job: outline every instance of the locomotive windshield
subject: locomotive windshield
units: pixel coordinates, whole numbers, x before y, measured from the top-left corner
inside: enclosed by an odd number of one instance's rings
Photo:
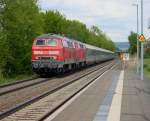
[[[48,43],[49,46],[56,46],[57,43],[55,39],[49,39],[47,43]]]
[[[39,39],[40,40],[36,40],[36,45],[45,45],[45,40]]]
[[[57,43],[55,39],[47,39],[49,40],[42,39],[38,39],[35,41],[35,45],[40,45],[38,46],[45,45],[52,46],[56,46]]]

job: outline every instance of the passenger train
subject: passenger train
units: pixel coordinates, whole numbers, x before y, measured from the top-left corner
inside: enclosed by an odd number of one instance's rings
[[[77,68],[79,68],[96,63],[109,60],[114,59],[114,52],[104,49],[100,48],[87,44],[80,42],[76,40],[70,39],[69,38],[54,34],[43,34],[45,35],[38,36],[38,37],[34,39],[32,47],[32,67],[34,72],[40,75],[45,74],[47,74],[53,71],[53,72],[62,73],[66,71],[67,70],[71,70]]]

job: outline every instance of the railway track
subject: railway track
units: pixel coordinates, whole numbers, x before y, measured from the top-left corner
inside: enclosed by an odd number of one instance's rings
[[[4,85],[1,85],[0,88],[0,96],[4,95],[8,93],[12,93],[11,92],[26,88],[37,84],[43,83],[47,81],[50,81],[50,79],[54,79],[56,77],[47,78],[42,78],[34,77],[36,78],[25,80],[19,81],[12,83]],[[65,76],[66,76],[73,73],[74,72],[69,72],[71,73],[66,73]],[[60,78],[61,76],[62,78],[62,75],[59,75]],[[80,69],[79,71],[81,71]],[[57,77],[58,77],[58,76],[55,76]]]
[[[20,90],[34,85],[46,82],[46,81],[50,81],[50,80],[55,78],[56,77],[47,78],[43,78],[33,77],[35,78],[31,79],[19,81],[12,83],[4,85],[1,85],[0,88],[0,96],[4,95],[8,93],[12,93],[12,92]],[[70,73],[66,73],[65,76],[69,76],[68,75],[73,73],[74,72]],[[84,70],[82,69],[80,70],[78,71],[80,71]],[[59,77],[62,77],[60,74]]]
[[[2,85],[0,85],[0,88],[3,88],[11,86],[17,84],[29,81],[33,80],[38,78],[38,76],[36,76],[30,79],[19,80],[14,82]]]
[[[25,80],[18,82],[6,85],[0,87],[0,96],[4,95],[8,93],[10,93],[14,91],[20,90],[21,89],[26,88],[30,86],[36,85],[37,84],[45,82],[43,81],[47,81],[50,79],[38,78],[34,78],[36,79],[26,80]]]
[[[70,81],[66,81],[65,83],[62,83],[56,87],[52,89],[48,90],[45,92],[29,100],[27,100],[23,102],[12,107],[2,111],[0,114],[0,119],[6,120],[2,118],[4,118],[4,117],[8,116],[17,111],[18,113],[18,110],[23,109],[26,107],[28,107],[29,103],[30,104],[32,105],[33,103],[39,101],[37,100],[41,100],[49,95],[54,93],[61,89],[63,89],[63,88],[68,86],[69,85],[73,84],[74,83],[78,81],[76,80],[80,80],[80,79],[85,77],[94,73],[100,69],[101,71],[101,69],[106,67],[108,66],[108,62],[104,63],[103,65],[99,66],[93,70],[90,70],[85,73],[84,73],[77,77],[78,76],[74,76],[77,78],[72,79],[72,77]],[[94,80],[97,76],[93,79],[91,80]],[[43,119],[42,117],[41,119]]]

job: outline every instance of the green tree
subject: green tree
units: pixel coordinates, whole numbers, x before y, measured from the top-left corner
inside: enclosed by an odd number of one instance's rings
[[[0,56],[0,60],[2,60],[0,66],[4,75],[9,75],[22,73],[27,72],[31,69],[30,65],[31,51],[32,39],[43,32],[43,27],[42,29],[43,22],[42,18],[39,13],[39,9],[37,6],[37,0],[1,0],[1,5],[2,11],[1,16],[2,36],[0,40],[0,51],[3,52]]]
[[[103,35],[103,33],[97,26],[93,25],[91,28],[91,30],[94,34],[99,36]]]
[[[95,41],[95,46],[96,46],[107,49],[113,51],[115,50],[115,45],[109,37],[107,37],[107,35],[101,31],[98,27],[93,25],[91,28],[91,31],[94,37],[93,38],[96,42]]]
[[[64,25],[65,17],[62,15],[57,11],[46,11],[46,12],[42,14],[42,15],[44,19],[44,33],[49,33],[62,34],[63,29]]]
[[[135,54],[137,50],[137,34],[133,32],[132,31],[128,37],[129,43],[130,44],[129,51],[131,54]]]
[[[70,21],[72,20],[67,20],[66,23],[66,27],[65,25],[63,33],[67,36],[71,38],[76,39],[83,42],[86,42],[86,40],[88,37],[88,28],[87,30],[86,25],[76,20]]]

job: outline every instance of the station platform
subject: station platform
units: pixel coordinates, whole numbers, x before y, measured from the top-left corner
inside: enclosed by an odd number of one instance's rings
[[[123,96],[122,100],[121,115],[121,120],[119,121],[150,121],[150,80],[144,79],[143,82],[137,74],[136,71],[136,64],[135,62],[131,60],[128,65],[127,69],[125,69],[124,79],[123,88]]]
[[[133,60],[129,60],[131,61],[128,61],[125,68],[123,70],[120,62],[119,62],[110,70],[102,75],[101,78],[98,78],[95,83],[94,83],[86,90],[71,102],[67,104],[61,109],[55,112],[44,121],[150,121],[150,81],[147,80],[141,81],[137,75],[135,66],[136,66],[135,62]]]

